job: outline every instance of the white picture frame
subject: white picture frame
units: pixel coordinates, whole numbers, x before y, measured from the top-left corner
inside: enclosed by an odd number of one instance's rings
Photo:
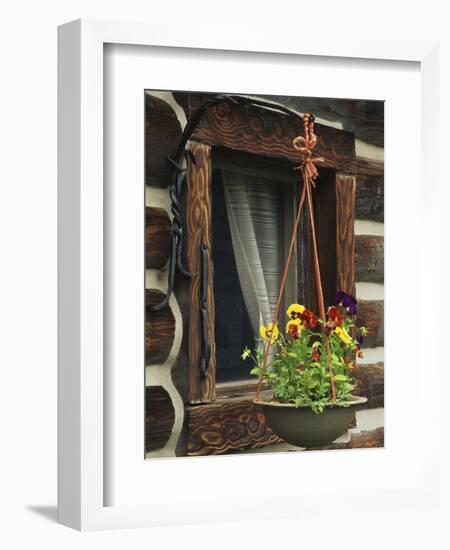
[[[308,496],[308,502],[287,500],[274,511],[266,509],[269,495],[246,498],[238,492],[234,504],[216,494],[211,500],[200,494],[194,506],[185,506],[190,497],[178,487],[170,488],[171,507],[134,503],[121,506],[105,506],[105,495],[110,490],[105,472],[104,440],[105,426],[104,345],[104,208],[104,104],[104,45],[114,44],[211,50],[210,55],[217,50],[279,54],[285,55],[358,59],[363,60],[406,61],[420,63],[421,110],[417,114],[421,124],[421,212],[423,229],[419,248],[421,285],[418,290],[419,308],[425,308],[425,296],[437,302],[438,282],[435,270],[438,250],[426,244],[437,241],[437,200],[438,178],[436,172],[437,137],[433,131],[438,119],[437,84],[438,72],[437,43],[421,41],[354,40],[342,36],[325,38],[316,43],[306,33],[293,37],[280,35],[273,41],[249,31],[245,40],[219,30],[211,35],[195,36],[180,23],[173,22],[170,33],[158,24],[91,20],[80,20],[60,26],[58,73],[59,95],[59,148],[58,153],[59,207],[59,261],[58,444],[58,517],[60,523],[82,530],[137,527],[214,521],[218,514],[224,520],[255,519],[310,514],[312,506],[320,514],[323,488]],[[434,464],[433,443],[416,458],[417,482],[401,488],[393,486],[388,505],[384,488],[365,505],[374,512],[382,506],[428,505],[436,499],[439,480]],[[437,334],[427,337],[430,367],[427,373],[427,380],[438,379]],[[206,462],[190,462],[193,475],[199,475],[202,468],[214,469],[225,465],[214,458]],[[437,403],[433,403],[426,412],[433,430],[437,430]],[[419,378],[410,386],[417,396],[424,396],[423,379]],[[340,505],[351,506],[354,494],[340,494]],[[292,454],[288,459],[280,457],[289,468],[295,459]],[[417,342],[424,353],[425,340],[422,336]],[[166,461],[165,474],[171,475]]]

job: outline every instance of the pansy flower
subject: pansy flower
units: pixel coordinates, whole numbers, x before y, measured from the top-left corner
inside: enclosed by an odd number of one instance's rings
[[[352,344],[353,340],[344,327],[338,327],[334,330],[338,336],[342,341],[344,344],[348,345]]]
[[[332,329],[337,327],[338,326],[342,325],[343,321],[343,317],[340,313],[338,308],[335,306],[331,306],[328,310],[328,315],[329,319],[327,323],[327,326]]]
[[[260,333],[262,337],[265,341],[270,339],[270,343],[272,346],[277,339],[279,335],[279,330],[277,325],[275,325],[271,321],[267,326],[263,325],[260,328]]]
[[[294,338],[298,338],[302,329],[304,328],[300,319],[296,318],[289,321],[286,326],[286,333],[293,337]]]
[[[305,328],[311,329],[315,328],[318,322],[318,319],[316,315],[311,311],[305,308],[303,312],[300,314],[300,318]]]
[[[342,291],[338,291],[335,297],[334,304],[336,305],[340,305],[347,308],[349,315],[354,316],[357,314],[357,301],[355,297]]]
[[[321,354],[320,351],[316,345],[313,350],[311,356],[312,361],[317,362],[319,362],[321,358]]]
[[[287,316],[291,319],[295,319],[300,317],[301,313],[305,310],[305,306],[295,303],[289,306],[287,310]]]

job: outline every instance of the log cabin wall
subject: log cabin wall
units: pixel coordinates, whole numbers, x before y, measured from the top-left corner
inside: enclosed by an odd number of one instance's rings
[[[334,443],[332,448],[347,448],[384,446],[384,325],[383,321],[384,301],[384,224],[383,106],[378,102],[339,101],[302,98],[271,97],[270,99],[302,112],[313,112],[320,123],[353,132],[356,137],[357,166],[356,171],[356,199],[354,229],[349,230],[354,239],[356,295],[360,303],[360,321],[371,329],[364,346],[364,358],[359,360],[357,369],[358,393],[369,397],[369,407],[357,414],[356,425],[347,437]],[[146,458],[187,455],[186,425],[195,417],[186,409],[189,389],[187,362],[185,351],[189,328],[187,323],[189,304],[185,301],[187,281],[179,281],[167,307],[156,313],[146,313]],[[166,155],[173,155],[189,114],[187,93],[147,92],[146,97],[146,249],[146,304],[158,303],[167,287],[167,264],[170,252],[171,218],[169,190],[170,170]],[[277,439],[267,434],[267,444],[279,444]],[[211,411],[218,405],[210,404]],[[203,449],[200,454],[209,454]]]

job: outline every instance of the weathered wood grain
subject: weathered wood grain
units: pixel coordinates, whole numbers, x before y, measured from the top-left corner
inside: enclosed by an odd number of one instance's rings
[[[361,448],[375,448],[384,447],[384,427],[380,427],[372,430],[363,431],[351,434],[350,448],[354,449]]]
[[[360,156],[356,156],[356,165],[357,175],[374,176],[384,176],[384,160],[377,160]]]
[[[373,364],[358,364],[356,370],[356,382],[357,388],[354,393],[361,396],[368,398],[368,402],[364,407],[369,408],[384,407],[384,363],[381,362]]]
[[[358,156],[356,159],[357,182],[356,191],[356,202],[355,206],[357,219],[366,219],[380,222],[384,222],[384,161],[376,160]]]
[[[306,449],[306,451],[329,450],[347,449],[370,448],[377,448],[384,447],[384,427],[375,428],[377,429],[351,433],[349,441],[344,443],[341,442],[337,443],[333,443],[329,445],[320,447],[313,447]]]
[[[384,222],[384,187],[383,176],[375,176],[357,175],[356,202],[356,219],[365,219],[380,222]]]
[[[321,277],[321,281],[325,306],[326,307],[332,304],[336,295],[339,264],[336,227],[338,210],[337,209],[337,194],[336,189],[335,174],[333,170],[319,169],[319,176],[315,187],[312,191],[317,246]],[[312,259],[312,247],[311,250],[311,260],[304,265],[309,272],[312,279],[313,292],[313,296],[317,297],[316,282]],[[313,310],[319,313],[319,307],[316,297],[316,304]],[[307,235],[312,231],[309,227]],[[308,218],[307,225],[310,223]]]
[[[370,301],[360,300],[358,309],[357,326],[366,326],[369,330],[369,334],[364,339],[363,348],[369,347],[384,346],[384,300],[376,300]]]
[[[171,239],[172,231],[170,219],[166,210],[161,208],[147,207],[146,212],[145,239],[146,268],[151,269],[161,269],[167,262],[169,258],[171,250]]]
[[[181,314],[182,332],[182,340],[179,352],[171,368],[171,378],[178,393],[184,404],[188,404],[189,392],[189,312],[190,304],[189,299],[190,279],[179,273],[175,279],[174,294]],[[187,450],[187,438],[188,434],[187,423],[187,418],[184,417],[181,431],[177,441],[175,452],[176,456],[186,456]]]
[[[254,377],[250,380],[244,380],[236,382],[230,382],[218,383],[216,386],[216,398],[227,398],[247,396],[251,394],[255,395],[258,383],[258,379]]]
[[[188,448],[188,456],[194,456],[216,454],[221,454],[248,448],[256,448],[282,441],[270,429],[266,424],[265,417],[261,407],[252,403],[254,396],[253,392],[247,399],[241,398],[231,398],[219,399],[214,403],[190,407],[186,410],[189,417],[188,427],[189,431]]]
[[[161,386],[147,386],[145,394],[145,446],[146,452],[153,451],[160,449],[166,444],[170,437],[175,419],[175,412],[172,401],[167,391]]]
[[[353,295],[355,294],[354,242],[355,200],[355,176],[346,174],[336,173],[336,235],[337,279],[337,290],[341,290]]]
[[[167,187],[170,183],[173,166],[167,160],[167,155],[174,156],[180,140],[182,130],[176,114],[170,105],[161,99],[145,94],[146,107],[145,118],[145,176],[146,184],[162,188]]]
[[[196,403],[208,402],[215,398],[215,372],[216,368],[215,357],[214,317],[215,313],[214,302],[213,281],[214,273],[211,249],[212,244],[211,233],[211,187],[212,183],[211,150],[209,146],[191,141],[188,146],[190,154],[187,173],[186,234],[188,270],[192,273],[189,295],[189,403]],[[207,377],[202,376],[200,368],[201,345],[200,312],[199,306],[201,293],[200,266],[200,247],[202,243],[208,247],[209,254],[208,273],[208,337],[211,348],[211,355]]]
[[[150,365],[159,363],[163,363],[169,354],[173,343],[175,332],[175,319],[170,307],[168,306],[159,311],[153,312],[146,307],[145,340],[146,356],[146,364]],[[146,289],[146,306],[154,305],[162,301],[164,294],[158,290],[152,289]]]
[[[225,147],[263,156],[288,159],[293,162],[299,162],[299,154],[292,146],[292,140],[299,135],[303,135],[303,122],[292,117],[287,117],[275,112],[262,112],[229,103],[222,103],[208,110],[193,135],[194,139],[211,145]],[[316,123],[315,128],[318,139],[314,154],[325,159],[318,162],[318,165],[350,173],[356,173],[355,148],[355,141],[354,134]],[[210,95],[198,94],[190,94],[189,99],[189,111],[191,115]]]
[[[380,147],[384,147],[384,102],[379,101],[309,97],[281,96],[261,96],[270,100],[275,101],[292,108],[299,112],[309,112],[325,120],[341,123],[344,130],[353,132],[358,138],[367,143]]]
[[[384,283],[384,237],[371,235],[357,235],[355,238],[355,271],[356,281],[361,282],[371,282]]]

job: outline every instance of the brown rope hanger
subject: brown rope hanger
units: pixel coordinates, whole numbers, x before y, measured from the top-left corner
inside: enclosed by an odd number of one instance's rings
[[[294,148],[302,154],[302,163],[298,168],[303,174],[303,188],[299,203],[283,273],[271,329],[273,332],[278,323],[282,298],[284,292],[287,276],[298,231],[303,204],[307,198],[312,237],[312,249],[315,278],[318,300],[320,317],[325,323],[326,317],[317,245],[311,187],[315,187],[315,181],[318,176],[318,172],[314,163],[324,158],[313,158],[312,154],[317,141],[317,137],[314,132],[314,117],[306,112],[303,117],[304,136],[297,136],[292,143]],[[331,365],[329,336],[325,332],[325,344],[327,360],[327,366],[329,371],[332,397],[334,403],[336,400],[336,394],[334,376]],[[258,382],[256,393],[256,401],[260,395],[263,377],[265,373],[272,340],[270,335],[266,343],[261,371]]]

